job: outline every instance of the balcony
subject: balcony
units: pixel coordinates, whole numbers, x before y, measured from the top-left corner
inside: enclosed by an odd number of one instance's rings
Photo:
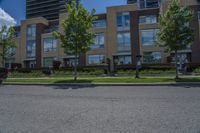
[[[159,3],[160,0],[139,0],[138,3],[138,8],[141,9],[154,8],[159,8],[160,4],[160,1]]]

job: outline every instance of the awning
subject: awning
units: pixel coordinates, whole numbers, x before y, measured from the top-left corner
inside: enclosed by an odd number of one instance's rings
[[[124,52],[120,53],[116,53],[112,55],[114,56],[119,56],[128,55],[132,55],[131,52]]]
[[[27,58],[29,59],[24,59],[24,61],[35,61],[37,59],[35,58]]]

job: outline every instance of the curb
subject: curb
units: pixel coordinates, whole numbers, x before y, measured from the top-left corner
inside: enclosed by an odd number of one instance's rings
[[[181,82],[177,83],[2,83],[2,85],[16,85],[33,86],[42,86],[40,85],[45,86],[84,86],[82,87],[95,86],[93,87],[98,86],[199,86],[200,88],[200,82],[194,83],[196,82]]]

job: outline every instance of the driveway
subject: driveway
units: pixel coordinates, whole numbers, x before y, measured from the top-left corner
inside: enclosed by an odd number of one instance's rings
[[[8,86],[0,86],[0,133],[200,133],[200,87],[194,86],[184,86],[178,87],[179,86],[146,87],[122,87],[77,87],[55,86]]]

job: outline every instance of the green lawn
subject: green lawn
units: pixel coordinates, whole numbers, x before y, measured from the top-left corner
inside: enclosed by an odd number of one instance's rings
[[[31,78],[22,79],[17,78],[15,79],[9,78],[3,82],[6,83],[159,83],[167,83],[184,82],[200,82],[200,77],[184,77],[178,80],[176,80],[172,77],[146,77],[138,79],[136,79],[132,77],[100,77],[96,78],[94,77],[80,78],[75,82],[72,78],[66,77],[68,78],[43,78],[39,79],[35,78],[29,79]]]

